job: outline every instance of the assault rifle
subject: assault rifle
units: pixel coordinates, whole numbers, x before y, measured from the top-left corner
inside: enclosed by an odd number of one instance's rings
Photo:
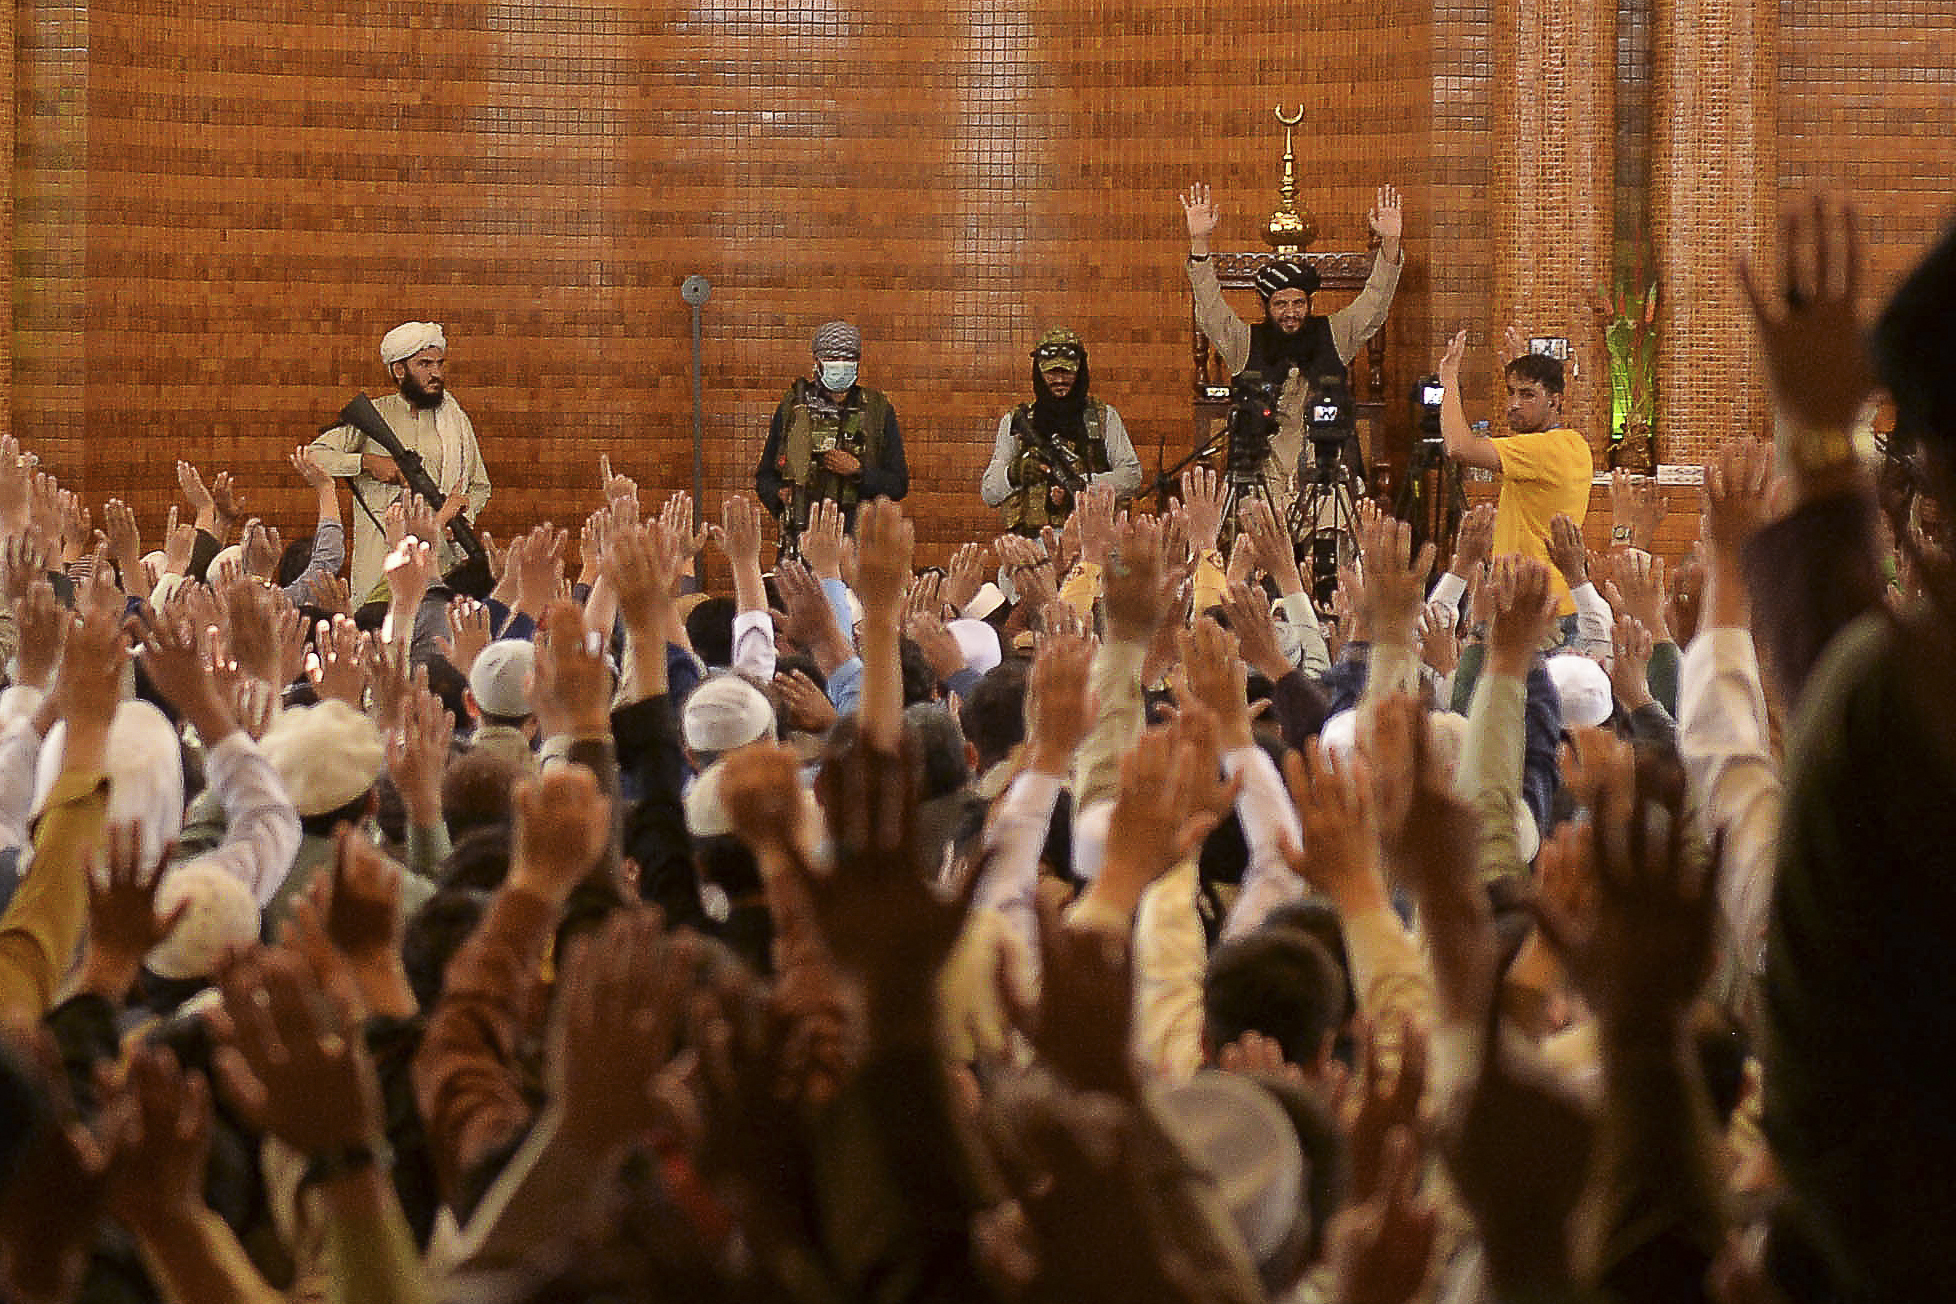
[[[1049,470],[1069,493],[1077,495],[1087,487],[1088,476],[1086,467],[1077,453],[1058,444],[1034,426],[1022,407],[1015,407],[1012,412],[1011,427],[1021,445],[1039,453]]]
[[[381,448],[395,461],[405,487],[439,511],[448,498],[426,471],[420,454],[404,446],[363,390],[344,406],[333,425],[350,425]],[[459,513],[447,524],[447,530],[464,553],[466,558],[444,577],[445,584],[458,593],[477,598],[486,597],[493,585],[487,552],[469,521]],[[360,504],[371,518],[373,513],[361,499]]]

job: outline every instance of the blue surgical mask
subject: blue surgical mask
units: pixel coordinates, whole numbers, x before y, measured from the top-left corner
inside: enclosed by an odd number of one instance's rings
[[[829,391],[840,393],[848,390],[856,381],[859,363],[853,359],[839,361],[822,361],[818,363],[820,383]]]

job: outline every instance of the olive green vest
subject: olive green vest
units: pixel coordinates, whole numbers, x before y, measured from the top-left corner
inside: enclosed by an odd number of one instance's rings
[[[781,457],[784,478],[795,487],[794,499],[799,505],[830,498],[850,507],[858,498],[858,483],[826,470],[820,463],[820,453],[838,448],[856,456],[865,467],[881,466],[891,409],[887,397],[877,390],[857,386],[858,403],[846,403],[837,415],[817,417],[807,404],[812,382],[798,378],[782,404],[787,410]]]
[[[1018,486],[1000,505],[1003,525],[1010,531],[1036,537],[1044,526],[1062,524],[1072,511],[1072,501],[1056,507],[1050,502],[1049,489],[1060,483],[1036,448],[1022,446],[1015,456],[1010,477]],[[1084,435],[1080,437],[1061,436],[1053,441],[1074,451],[1090,476],[1111,470],[1104,439],[1105,404],[1096,399],[1088,399],[1083,416]],[[1030,423],[1032,404],[1021,404],[1017,413]]]

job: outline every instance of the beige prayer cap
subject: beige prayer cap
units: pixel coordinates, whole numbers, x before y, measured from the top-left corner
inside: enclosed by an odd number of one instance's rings
[[[432,346],[446,349],[445,336],[441,324],[430,322],[407,322],[387,332],[380,345],[380,353],[384,363],[388,365],[407,359]]]

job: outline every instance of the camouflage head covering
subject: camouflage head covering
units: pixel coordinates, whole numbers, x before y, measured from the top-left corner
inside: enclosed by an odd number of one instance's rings
[[[1031,354],[1039,371],[1058,370],[1077,372],[1085,361],[1086,351],[1080,336],[1070,328],[1057,326],[1049,329],[1040,337]]]
[[[861,359],[862,339],[859,329],[846,321],[836,320],[822,324],[813,338],[812,351],[816,358]]]

